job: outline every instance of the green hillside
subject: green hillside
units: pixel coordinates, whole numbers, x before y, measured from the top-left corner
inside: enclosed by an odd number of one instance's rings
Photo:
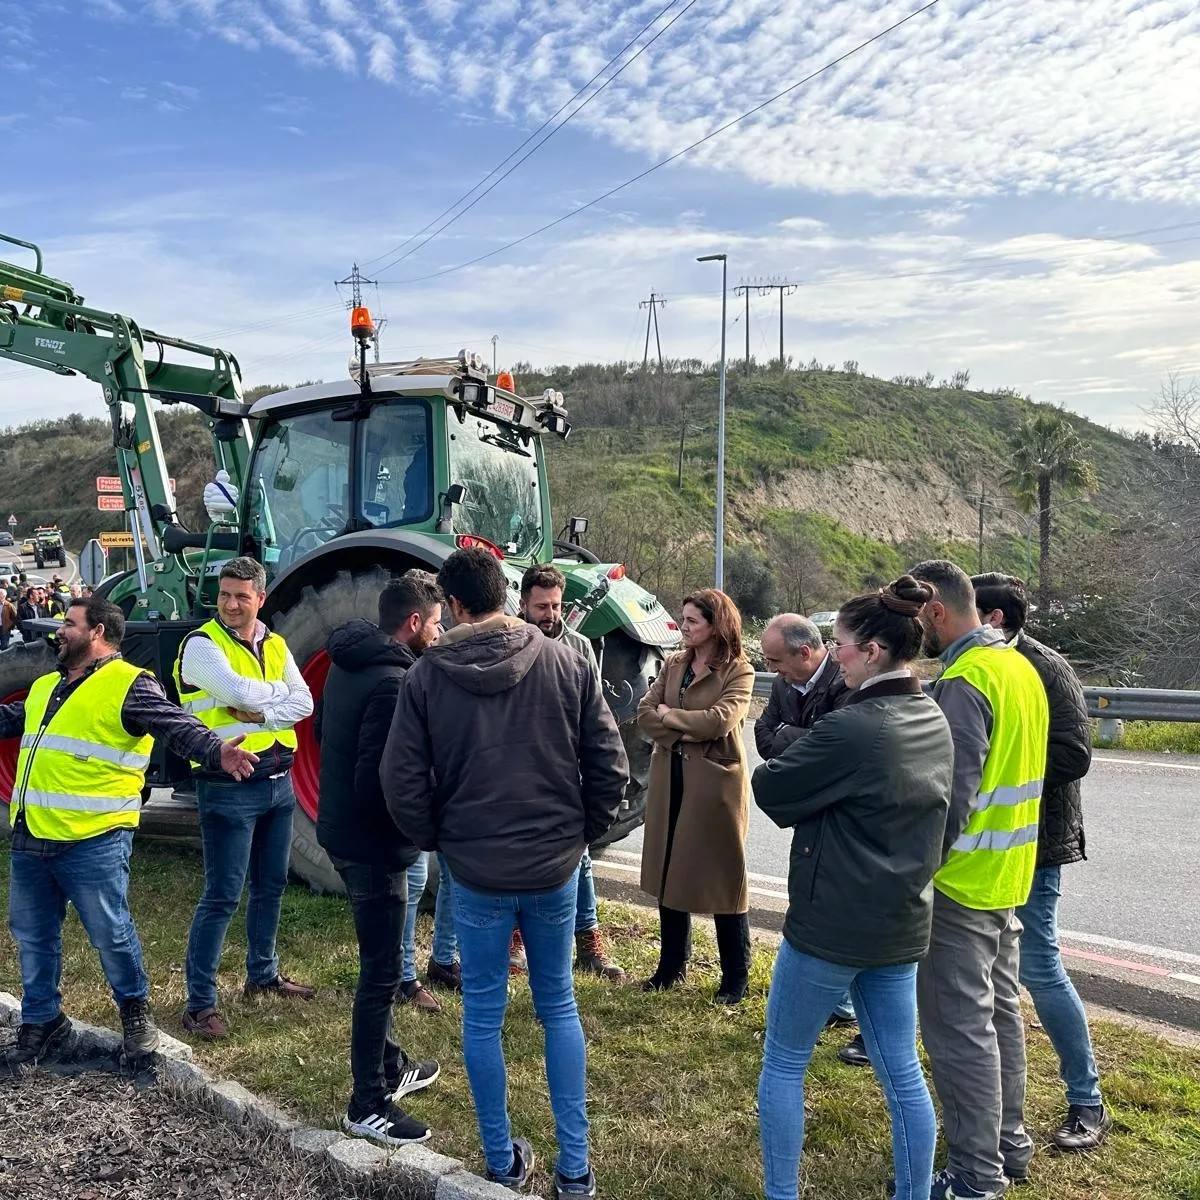
[[[1029,576],[1037,535],[1002,485],[1008,438],[1032,404],[1011,392],[987,393],[917,381],[889,382],[848,371],[809,369],[729,374],[727,417],[727,563],[732,583],[766,567],[777,588],[769,603],[812,610],[835,605],[850,592],[885,581],[915,559],[943,553],[976,568],[980,485],[984,490],[984,565]],[[715,498],[717,377],[711,366],[681,362],[661,377],[621,363],[539,371],[517,364],[517,389],[529,395],[551,386],[564,391],[575,429],[567,443],[547,439],[557,528],[574,514],[590,517],[588,545],[606,559],[619,561],[670,605],[712,578]],[[22,531],[42,521],[59,520],[72,550],[102,529],[120,529],[120,515],[97,511],[93,476],[113,472],[110,430],[97,395],[96,416],[39,421],[0,432],[0,509],[18,514]],[[1101,482],[1095,497],[1064,500],[1058,519],[1059,557],[1078,541],[1120,523],[1129,505],[1129,485],[1147,476],[1152,452],[1148,446],[1072,416]],[[196,413],[173,408],[160,413],[163,445],[178,486],[181,517],[196,528],[203,524],[198,497],[212,470],[208,437]],[[679,485],[680,431],[683,480]]]

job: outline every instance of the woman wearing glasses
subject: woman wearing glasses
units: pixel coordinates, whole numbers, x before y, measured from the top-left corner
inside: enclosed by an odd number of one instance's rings
[[[830,648],[853,694],[845,707],[820,719],[807,736],[753,773],[755,802],[778,826],[794,828],[789,875],[789,905],[769,998],[759,1104],[767,1200],[795,1200],[804,1131],[803,1080],[816,1040],[840,997],[849,988],[872,1065],[884,1089],[891,1114],[896,1200],[925,1200],[929,1193],[936,1134],[934,1111],[916,1051],[916,964],[929,947],[933,875],[939,865],[953,770],[953,749],[948,724],[909,667],[922,646],[918,615],[933,593],[930,587],[906,575],[883,589],[848,601],[838,613]]]
[[[654,975],[643,985],[646,990],[668,989],[684,979],[689,958],[691,913],[713,913],[722,972],[717,1002],[739,1004],[746,994],[750,959],[749,904],[745,849],[749,811],[749,785],[742,735],[755,675],[742,650],[740,612],[725,593],[706,588],[685,599],[680,622],[684,648],[669,658],[638,707],[639,728],[655,743],[650,767],[641,877],[641,889],[658,898],[661,928],[660,959]]]

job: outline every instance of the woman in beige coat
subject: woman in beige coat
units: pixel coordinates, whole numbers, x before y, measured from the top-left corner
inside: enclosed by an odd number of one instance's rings
[[[749,785],[741,733],[752,693],[754,671],[742,653],[740,613],[721,590],[703,589],[684,600],[681,623],[684,648],[669,658],[639,706],[639,726],[653,742],[642,858],[641,888],[658,899],[661,929],[660,960],[654,975],[643,985],[648,991],[672,987],[684,978],[690,951],[690,914],[714,914],[722,972],[717,1002],[737,1004],[746,996],[750,954],[746,860]]]

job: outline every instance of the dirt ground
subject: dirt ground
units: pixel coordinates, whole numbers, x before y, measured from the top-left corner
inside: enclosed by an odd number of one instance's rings
[[[237,1129],[152,1084],[98,1072],[64,1075],[41,1072],[13,1075],[0,1068],[0,1199],[11,1200],[179,1200],[340,1200],[348,1191],[328,1170],[296,1158],[275,1143]]]

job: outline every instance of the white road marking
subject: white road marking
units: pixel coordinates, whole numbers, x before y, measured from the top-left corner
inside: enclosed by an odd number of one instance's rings
[[[1100,947],[1191,966],[1200,966],[1200,955],[1153,945],[1122,940],[1106,936],[1059,929],[1059,937],[1065,941]],[[631,874],[640,873],[640,853],[611,848],[605,850],[594,861],[601,865]],[[749,872],[748,879],[768,887],[750,887],[751,894],[785,901],[789,899],[786,878]],[[1182,979],[1187,982],[1200,982],[1200,977],[1174,973],[1171,977]],[[771,885],[780,890],[771,890]]]
[[[1094,755],[1092,761],[1101,763],[1118,765],[1156,767],[1200,771],[1200,763],[1179,763],[1156,760],[1139,760],[1135,759],[1102,757]]]

